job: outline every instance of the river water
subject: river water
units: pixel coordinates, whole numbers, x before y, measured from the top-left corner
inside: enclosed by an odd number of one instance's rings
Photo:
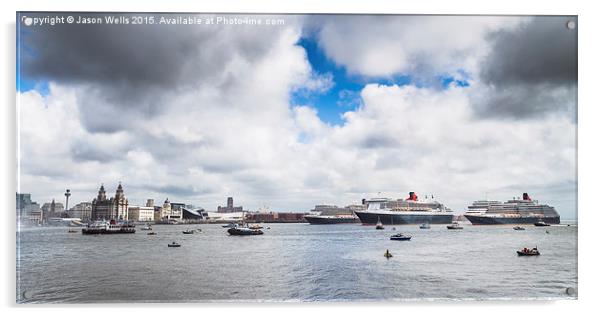
[[[374,226],[354,225],[264,224],[267,228],[262,236],[229,236],[221,225],[154,225],[155,236],[150,236],[138,229],[135,234],[92,236],[69,232],[63,227],[22,228],[17,237],[17,301],[41,303],[134,302],[260,301],[315,301],[437,299],[556,298],[577,298],[577,229],[576,225],[543,227],[526,226],[526,231],[514,231],[511,226],[478,226],[464,225],[464,230],[449,230],[443,225],[432,225],[430,229],[419,229],[417,225],[405,226],[387,226],[385,231],[374,230]],[[517,257],[516,250],[537,246],[542,254],[537,257]],[[410,233],[413,237],[411,241],[392,241],[387,237],[396,232]],[[202,228],[202,232],[184,236],[182,230]],[[182,248],[168,248],[167,244],[173,241],[181,242]],[[383,255],[387,248],[394,255],[387,260]]]

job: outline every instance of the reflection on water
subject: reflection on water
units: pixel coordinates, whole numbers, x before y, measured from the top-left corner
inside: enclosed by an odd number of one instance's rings
[[[527,227],[526,231],[514,231],[511,226],[465,226],[465,230],[447,230],[444,225],[433,225],[427,230],[412,226],[396,226],[396,230],[377,231],[371,226],[352,225],[264,224],[271,228],[261,236],[229,236],[221,225],[154,225],[155,237],[138,230],[136,234],[92,236],[68,233],[66,228],[24,228],[20,234],[20,252],[17,261],[17,301],[22,302],[76,302],[258,300],[328,301],[333,300],[380,300],[430,298],[454,299],[469,298],[575,298],[576,292],[567,295],[566,288],[577,288],[577,226]],[[516,257],[517,248],[538,246],[542,254],[538,257]],[[414,236],[411,241],[389,241],[388,236],[398,232],[406,232]],[[182,230],[201,228],[203,232],[184,236]],[[182,248],[168,248],[167,244],[174,240],[182,244]],[[394,256],[388,260],[382,255],[387,248]]]

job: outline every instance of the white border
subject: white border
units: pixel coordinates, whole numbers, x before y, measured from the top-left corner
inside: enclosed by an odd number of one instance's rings
[[[579,314],[595,311],[600,277],[599,236],[596,225],[602,225],[602,220],[599,215],[602,209],[598,206],[602,157],[600,153],[600,101],[598,84],[600,72],[600,11],[596,10],[595,1],[547,1],[535,2],[520,0],[509,0],[496,2],[463,0],[447,1],[422,0],[392,5],[390,1],[383,0],[357,1],[331,1],[307,0],[302,1],[260,0],[205,1],[198,3],[182,0],[155,1],[132,1],[116,0],[94,1],[43,0],[31,1],[23,0],[18,3],[2,3],[3,40],[2,59],[4,73],[1,86],[5,100],[2,110],[2,173],[2,212],[11,216],[8,220],[2,220],[4,232],[2,270],[4,274],[2,288],[3,312],[24,314],[45,313],[68,315],[106,315],[118,312],[137,313],[140,307],[142,313],[156,315],[172,312],[180,314],[197,313],[217,313],[221,314],[234,313],[280,315],[291,313],[341,313],[354,315],[414,313],[422,315],[458,313],[465,315],[480,315],[484,313],[496,315],[522,314],[555,315]],[[528,301],[496,302],[433,302],[289,304],[124,304],[69,306],[15,306],[15,249],[13,199],[15,188],[15,112],[14,108],[15,100],[15,14],[16,10],[57,11],[153,11],[170,12],[175,11],[202,12],[331,13],[498,14],[540,14],[579,15],[579,120],[578,124],[579,140],[579,290],[579,299],[575,301],[532,302]]]

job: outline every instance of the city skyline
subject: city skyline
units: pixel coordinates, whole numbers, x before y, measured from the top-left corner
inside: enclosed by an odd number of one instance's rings
[[[486,198],[505,201],[528,191],[534,199],[556,207],[562,218],[576,218],[576,30],[566,26],[571,17],[453,16],[310,16],[284,15],[285,26],[208,26],[138,27],[113,25],[20,27],[18,59],[19,171],[19,193],[29,193],[41,204],[55,198],[58,202],[69,187],[72,204],[93,199],[101,182],[112,188],[122,181],[129,199],[141,205],[147,199],[180,201],[215,210],[230,195],[249,210],[266,205],[275,210],[307,211],[317,204],[348,205],[379,193],[398,199],[415,190],[420,196],[431,195],[460,214],[474,200]]]

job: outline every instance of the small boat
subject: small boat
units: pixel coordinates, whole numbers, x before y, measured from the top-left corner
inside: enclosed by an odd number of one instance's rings
[[[384,258],[385,257],[388,259],[394,256],[389,252],[388,248],[384,254]]]
[[[463,229],[463,227],[458,224],[460,223],[456,222],[451,223],[453,224],[447,226],[447,229],[453,229],[451,230],[458,229]]]
[[[189,229],[187,230],[185,230],[181,233],[186,234],[194,234],[194,231]]]
[[[151,232],[147,233],[147,235],[157,235],[157,233],[155,232]]]
[[[534,222],[534,226],[542,227],[545,226],[549,226],[551,225],[543,221],[539,221],[535,223]]]
[[[168,247],[180,247],[182,246],[178,243],[176,243],[175,241],[173,242],[169,244],[168,243]]]
[[[68,232],[69,233],[77,233],[77,230],[73,229],[69,229]]]
[[[519,231],[525,230],[525,228],[520,226],[514,226],[513,229],[518,231],[521,230]]]
[[[403,233],[400,233],[390,236],[390,240],[397,240],[404,241],[409,240],[413,237],[409,235],[404,235]]]
[[[380,222],[380,217],[378,217],[378,222],[377,220],[376,227],[374,227],[378,230],[384,230],[385,228],[381,221]]]
[[[148,230],[152,230],[152,227],[149,225],[147,225],[143,227],[142,226],[141,230],[146,230],[144,231]]]
[[[529,249],[525,247],[521,250],[517,251],[518,256],[539,256],[540,254],[540,253],[537,248],[537,247],[530,249]]]
[[[420,229],[430,229],[430,225],[427,221],[427,223],[424,223],[419,226]]]
[[[200,233],[201,231],[202,233],[202,229],[198,228],[200,229],[196,229],[196,231]]]
[[[232,222],[233,223],[229,223],[225,225],[222,225],[223,228],[232,228],[236,227],[237,224]]]
[[[252,224],[254,225],[250,225],[249,228],[252,229],[262,229],[263,227],[258,224]]]
[[[231,235],[245,236],[246,235],[262,235],[263,231],[259,229],[252,229],[248,227],[243,226],[239,227],[237,224],[236,226],[228,229],[227,232]]]

